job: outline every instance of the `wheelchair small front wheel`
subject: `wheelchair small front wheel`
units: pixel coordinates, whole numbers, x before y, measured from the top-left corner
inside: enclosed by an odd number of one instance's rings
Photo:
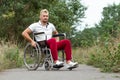
[[[38,43],[35,44],[37,44],[36,47],[32,47],[30,43],[28,43],[25,48],[24,53],[24,63],[28,70],[35,70],[39,67],[40,59],[41,51]]]
[[[49,71],[50,70],[52,69],[52,66],[50,61],[48,60],[46,60],[44,64],[45,70]]]

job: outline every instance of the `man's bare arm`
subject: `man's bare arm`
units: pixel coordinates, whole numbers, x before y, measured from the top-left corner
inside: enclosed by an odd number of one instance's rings
[[[35,47],[36,45],[35,41],[30,37],[30,34],[33,32],[28,28],[26,28],[22,33],[22,35],[25,39],[31,43],[31,45]]]

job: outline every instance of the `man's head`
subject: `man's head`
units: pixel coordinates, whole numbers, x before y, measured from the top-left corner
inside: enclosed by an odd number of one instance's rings
[[[40,11],[40,18],[41,22],[46,23],[48,22],[49,17],[49,13],[47,9],[44,9]]]

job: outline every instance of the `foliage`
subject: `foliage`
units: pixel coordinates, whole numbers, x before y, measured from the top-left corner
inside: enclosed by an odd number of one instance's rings
[[[14,42],[15,42],[16,39],[19,42],[23,42],[23,38],[21,36],[21,32],[28,26],[32,23],[38,21],[39,19],[39,11],[44,8],[48,9],[50,12],[50,22],[54,23],[59,32],[66,32],[66,33],[68,37],[72,42],[72,45],[75,47],[79,47],[83,48],[85,52],[83,53],[82,53],[84,56],[83,57],[88,60],[82,60],[81,55],[79,50],[77,53],[75,49],[75,52],[77,56],[73,56],[75,57],[77,61],[81,63],[83,61],[88,62],[88,64],[91,64],[97,67],[100,67],[104,72],[109,71],[120,72],[120,45],[115,45],[120,43],[120,40],[116,41],[114,40],[119,39],[120,35],[120,4],[116,5],[117,4],[109,5],[108,6],[103,8],[102,17],[101,21],[92,28],[87,28],[82,31],[76,31],[75,27],[77,26],[74,24],[78,24],[78,26],[81,22],[81,19],[84,18],[84,13],[86,9],[79,1],[79,0],[33,0],[1,0],[0,3],[0,27],[1,29],[0,34],[0,38],[2,38],[5,40],[10,40]],[[18,58],[18,50],[14,49],[15,50],[9,50],[9,52],[6,52],[5,58],[7,58],[10,63],[13,64],[13,62],[16,66],[16,62],[13,61],[19,61]],[[93,48],[93,52],[89,51],[89,48]],[[86,55],[85,54],[89,53],[90,54]]]
[[[72,43],[73,41],[73,46],[75,46],[80,47],[78,46],[82,47],[86,47],[93,46],[94,45],[96,40],[97,40],[98,36],[98,33],[96,28],[86,28],[88,29],[84,29],[84,31],[76,33],[75,37],[71,38],[73,40]]]
[[[50,22],[54,23],[59,32],[63,32],[70,33],[67,35],[70,36],[69,34],[71,34],[75,31],[75,27],[73,28],[72,25],[81,20],[84,16],[84,12],[86,9],[80,2],[79,0],[46,0],[13,0],[2,0],[0,4],[1,4],[0,9],[0,27],[1,29],[0,34],[0,38],[4,38],[6,40],[10,40],[14,42],[14,40],[17,40],[19,42],[23,41],[23,37],[21,35],[22,31],[32,23],[38,21],[39,19],[39,13],[41,9],[45,8],[49,10],[50,14]],[[71,31],[72,28],[73,30]]]
[[[17,46],[16,45],[9,42],[10,43],[3,42],[5,41],[0,41],[0,71],[1,71],[5,69],[12,68],[21,67],[23,65],[23,61],[22,54],[19,53],[21,53]]]
[[[88,64],[95,65],[93,66],[99,67],[103,70],[101,71],[108,72],[120,72],[120,45],[116,45],[120,42],[119,37],[120,31],[119,33],[120,29],[120,21],[119,16],[120,18],[120,12],[119,7],[120,9],[120,4],[118,5],[112,4],[114,5],[109,5],[109,6],[104,8],[103,11],[103,17],[98,25],[97,23],[94,31],[94,33],[98,34],[97,35],[96,39],[93,40],[93,38],[91,37],[90,39],[90,36],[95,36],[93,34],[91,35],[87,35],[87,37],[84,33],[83,35],[86,39],[82,41],[88,41],[85,43],[88,43],[87,46],[91,46],[89,44],[93,43],[92,47],[93,46],[99,46],[98,47],[94,53],[90,53],[89,60],[88,59]],[[85,32],[89,34],[91,33],[89,32],[93,30],[89,29],[90,31]],[[94,41],[92,42],[91,40],[92,40]],[[85,44],[84,46],[86,46]],[[94,44],[95,42],[95,45]]]
[[[91,54],[87,63],[91,65],[93,65],[97,67],[100,67],[101,69],[101,71],[106,72],[120,72],[120,53],[119,55],[120,51],[120,45],[117,46],[119,47],[113,47],[109,45],[111,44],[107,45],[104,46],[106,47],[101,48],[99,53],[98,51],[95,55],[94,53]]]
[[[112,5],[107,6],[109,7],[104,7],[103,11],[102,15],[103,13],[103,17],[99,25],[101,28],[101,30],[102,34],[100,35],[106,35],[107,34],[108,35],[109,34],[113,37],[117,37],[117,35],[120,30],[120,22],[119,24],[120,20],[120,9],[119,11],[120,5],[116,5],[114,4]]]
[[[99,24],[95,24],[95,27],[91,28],[87,28],[82,31],[75,32],[77,33],[73,36],[75,37],[72,37],[73,46],[87,47],[95,45],[99,42],[103,42],[107,40],[108,39],[113,38],[111,37],[117,38],[119,37],[120,27],[120,11],[119,7],[120,9],[120,4],[118,5],[112,4],[114,5],[108,5],[108,6],[103,8],[102,16],[103,14],[103,16]]]
[[[82,30],[84,31],[80,31],[73,37],[75,38],[72,38],[74,42],[74,46],[79,46],[85,48],[86,48],[88,54],[87,59],[88,64],[89,64],[93,65],[102,69],[102,71],[107,72],[112,72],[110,71],[116,72],[120,72],[120,45],[118,45],[120,42],[120,38],[119,40],[120,34],[120,11],[119,7],[120,9],[120,4],[117,5],[115,4],[111,5],[106,6],[108,7],[104,7],[102,14],[103,16],[99,24],[96,24],[95,27],[87,29]],[[95,47],[93,52],[90,52],[88,49],[91,47]],[[82,53],[80,54],[84,54],[86,53]]]
[[[5,52],[4,54],[4,58],[5,64],[6,62],[5,68],[12,68],[21,67],[23,65],[23,61],[22,57],[20,57],[18,49],[14,48],[16,49],[7,49],[9,50]]]

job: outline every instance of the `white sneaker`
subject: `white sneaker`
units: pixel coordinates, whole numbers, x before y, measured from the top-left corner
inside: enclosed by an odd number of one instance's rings
[[[78,62],[74,62],[70,61],[70,62],[66,64],[67,69],[68,68],[73,68],[71,67],[76,68],[78,64]]]
[[[64,63],[60,61],[56,61],[56,63],[52,66],[55,68],[60,68],[64,66]]]
[[[58,65],[62,65],[65,64],[61,61],[57,60],[55,64]]]

